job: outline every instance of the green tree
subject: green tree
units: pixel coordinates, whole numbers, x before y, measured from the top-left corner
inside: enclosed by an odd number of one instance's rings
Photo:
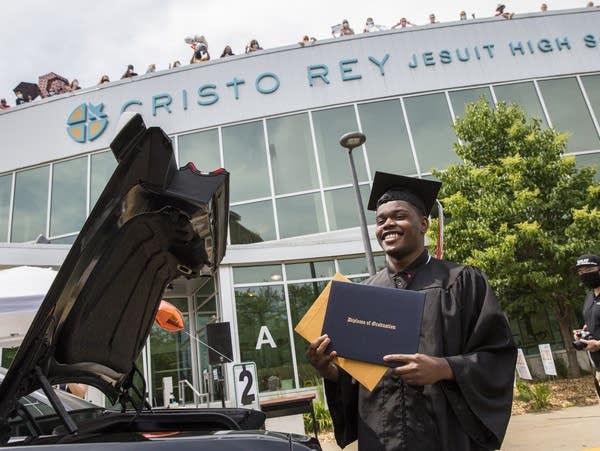
[[[576,377],[580,371],[572,345],[572,326],[577,326],[573,312],[581,308],[584,291],[571,269],[578,254],[600,249],[600,186],[594,179],[595,169],[588,167],[578,169],[573,156],[563,156],[568,135],[542,128],[538,119],[527,120],[521,107],[500,103],[492,110],[482,98],[478,103],[468,106],[464,117],[457,119],[455,129],[458,140],[453,146],[463,162],[433,173],[444,183],[440,196],[446,216],[445,231],[445,257],[478,267],[486,272],[507,315],[515,318],[548,309],[556,316],[569,361],[569,374]]]

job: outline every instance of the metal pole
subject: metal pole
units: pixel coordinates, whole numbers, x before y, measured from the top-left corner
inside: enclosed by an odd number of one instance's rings
[[[368,231],[362,199],[359,188],[355,166],[352,154],[352,148],[348,149],[348,153],[356,200],[357,205],[359,212],[359,216],[363,243],[366,257],[368,270],[370,275],[374,275],[376,272],[374,260]]]

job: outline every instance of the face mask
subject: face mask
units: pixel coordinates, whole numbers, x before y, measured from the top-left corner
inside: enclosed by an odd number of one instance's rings
[[[588,273],[584,273],[579,276],[581,281],[583,285],[590,289],[597,288],[595,287],[600,287],[600,273],[596,271]]]

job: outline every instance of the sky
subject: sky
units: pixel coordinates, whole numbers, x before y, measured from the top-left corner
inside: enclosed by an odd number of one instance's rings
[[[128,64],[133,64],[138,75],[145,73],[149,64],[154,63],[159,71],[167,69],[177,59],[185,65],[189,62],[193,50],[183,41],[187,36],[204,35],[208,43],[211,59],[217,59],[226,45],[230,45],[235,54],[243,53],[246,43],[255,38],[264,49],[296,44],[305,34],[320,39],[331,39],[331,27],[346,18],[356,33],[362,32],[367,17],[373,17],[375,23],[391,27],[403,16],[416,25],[427,23],[429,14],[433,12],[440,22],[456,21],[461,10],[480,18],[492,16],[498,0],[395,0],[331,0],[290,2],[285,0],[257,0],[251,1],[227,0],[60,0],[52,2],[45,0],[0,0],[0,16],[3,20],[0,29],[0,96],[14,106],[13,88],[21,81],[37,82],[38,76],[50,72],[58,73],[70,80],[76,77],[83,88],[96,85],[104,74],[117,81],[125,71]],[[506,2],[506,10],[515,14],[539,11],[542,0],[516,0]],[[550,10],[586,7],[587,0],[547,0]]]

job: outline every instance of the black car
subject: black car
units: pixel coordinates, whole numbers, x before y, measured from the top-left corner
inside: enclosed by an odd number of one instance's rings
[[[11,436],[15,441],[19,437],[24,438],[31,435],[31,431],[29,422],[34,420],[39,430],[46,434],[51,434],[54,428],[62,424],[53,406],[48,398],[42,390],[37,390],[24,396],[18,400],[20,413],[10,419],[8,424],[11,430]],[[78,423],[82,420],[85,420],[101,416],[106,412],[104,408],[87,401],[58,388],[54,388],[54,393],[68,414]],[[5,368],[0,367],[0,383],[2,382],[7,371]]]
[[[229,200],[229,174],[223,169],[201,174],[192,164],[177,168],[170,140],[159,127],[146,128],[139,114],[130,115],[111,145],[118,166],[80,232],[47,294],[0,387],[0,445],[56,449],[57,445],[79,448],[83,444],[90,450],[125,449],[240,449],[283,450],[320,449],[317,441],[304,436],[261,431],[265,420],[264,412],[238,408],[174,409],[151,409],[145,397],[145,382],[135,362],[144,345],[166,287],[177,277],[193,278],[212,275],[225,254]],[[110,411],[93,407],[81,409],[66,408],[53,386],[66,383],[84,383],[100,389],[120,410]],[[53,410],[41,416],[32,415],[23,403],[27,396],[41,389]]]

